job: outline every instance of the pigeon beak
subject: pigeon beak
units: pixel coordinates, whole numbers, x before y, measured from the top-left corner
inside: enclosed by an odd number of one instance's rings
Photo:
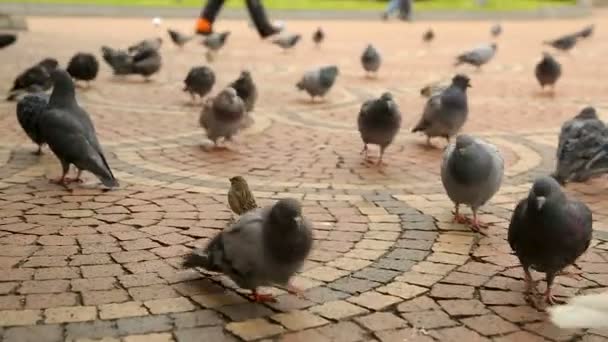
[[[546,197],[542,196],[540,196],[536,198],[537,208],[539,211],[542,210],[543,207],[546,201]]]

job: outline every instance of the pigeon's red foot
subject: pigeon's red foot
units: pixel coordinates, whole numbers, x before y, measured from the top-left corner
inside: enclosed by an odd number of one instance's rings
[[[302,298],[304,297],[303,290],[291,284],[288,284],[286,288],[287,292],[300,298]]]
[[[255,292],[254,291],[251,295],[251,299],[255,302],[258,303],[275,302],[277,301],[275,297],[273,295],[269,294],[262,294]]]
[[[453,221],[462,224],[468,224],[470,221],[470,219],[465,216],[455,212],[454,210],[453,214],[454,216]]]

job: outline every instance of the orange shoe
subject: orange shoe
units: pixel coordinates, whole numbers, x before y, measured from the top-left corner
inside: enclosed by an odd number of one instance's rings
[[[212,33],[212,29],[211,22],[208,20],[204,18],[198,18],[196,22],[196,27],[195,29],[197,34],[206,35],[208,35]]]

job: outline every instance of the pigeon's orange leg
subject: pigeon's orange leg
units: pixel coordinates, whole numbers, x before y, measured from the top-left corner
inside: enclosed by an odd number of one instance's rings
[[[485,229],[489,226],[486,224],[484,224],[479,221],[477,215],[477,210],[475,209],[473,209],[473,219],[471,223],[470,222],[471,227],[474,231],[479,232],[481,233],[481,229]]]
[[[261,294],[256,291],[258,290],[253,290],[251,296],[252,300],[257,303],[273,302],[277,301],[275,297],[273,295],[269,294]]]
[[[469,223],[469,219],[459,213],[459,204],[455,204],[455,208],[453,212],[454,217],[453,221],[458,223],[465,224]]]

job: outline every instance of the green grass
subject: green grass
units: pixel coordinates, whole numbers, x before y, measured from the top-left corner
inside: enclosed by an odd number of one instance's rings
[[[452,9],[469,10],[507,11],[512,10],[532,10],[547,6],[573,5],[577,0],[487,0],[488,4],[483,7],[479,7],[476,0],[421,0],[415,2],[415,10],[448,10]],[[386,5],[387,1],[371,0],[267,0],[263,3],[270,9],[345,10],[382,10]],[[196,7],[201,6],[204,0],[0,0],[0,2],[39,3],[84,4],[94,5],[161,6]],[[228,0],[227,5],[232,8],[242,8],[245,2],[241,0]]]

